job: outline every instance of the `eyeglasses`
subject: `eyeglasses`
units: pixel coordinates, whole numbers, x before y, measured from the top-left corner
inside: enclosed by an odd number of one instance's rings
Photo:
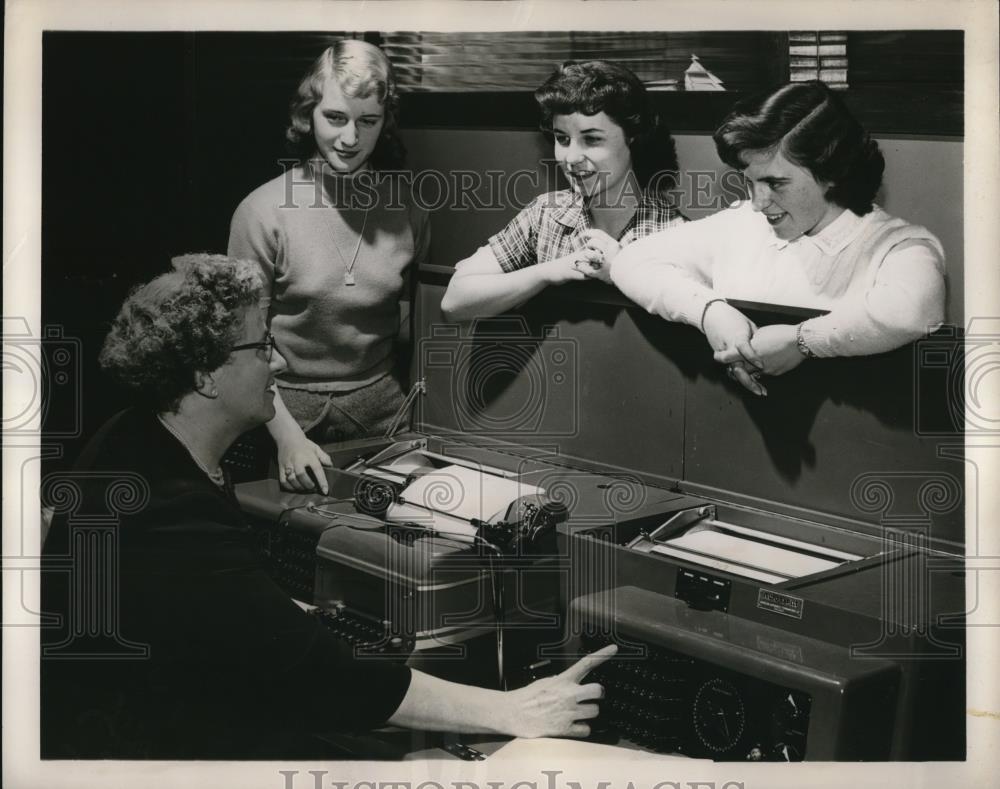
[[[230,350],[233,352],[250,349],[260,350],[264,351],[266,361],[270,362],[272,358],[275,345],[275,339],[272,333],[268,331],[265,336],[265,338],[262,342],[243,344],[235,346]]]

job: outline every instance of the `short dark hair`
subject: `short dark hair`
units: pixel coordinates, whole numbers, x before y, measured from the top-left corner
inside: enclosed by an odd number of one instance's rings
[[[173,271],[161,275],[131,292],[121,308],[104,343],[99,359],[102,368],[135,393],[143,402],[159,411],[175,411],[182,397],[195,389],[197,373],[214,371],[228,360],[243,331],[244,308],[260,303],[263,283],[257,264],[220,255],[192,254],[173,258]]]
[[[740,171],[747,166],[743,157],[746,152],[779,149],[788,160],[810,171],[816,180],[831,183],[826,195],[828,200],[862,215],[871,211],[874,198],[881,184],[885,163],[878,145],[849,111],[838,94],[820,80],[789,84],[775,91],[740,102],[715,132],[714,138],[719,156],[728,165]]]
[[[577,113],[593,115],[603,111],[623,129],[631,154],[633,169],[641,187],[645,188],[656,175],[659,187],[669,189],[675,184],[678,165],[675,143],[669,131],[650,108],[646,89],[640,79],[626,67],[606,61],[596,60],[584,62],[566,61],[534,93],[542,113],[542,130],[551,135],[553,116]]]
[[[342,39],[327,48],[312,64],[300,82],[290,106],[290,124],[285,132],[290,151],[301,165],[316,155],[316,144],[313,132],[312,117],[315,107],[322,99],[325,82],[331,78],[336,78],[345,95],[360,98],[374,96],[384,108],[383,126],[370,160],[371,166],[377,170],[390,170],[402,167],[405,157],[405,148],[396,131],[399,103],[395,76],[390,62],[380,48],[364,41],[352,39]]]

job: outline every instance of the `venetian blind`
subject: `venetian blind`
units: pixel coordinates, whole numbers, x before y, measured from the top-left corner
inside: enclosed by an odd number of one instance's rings
[[[847,33],[843,32],[821,31],[795,31],[789,33],[789,78],[792,83],[820,79],[834,89],[847,89],[848,83]]]
[[[395,67],[401,92],[473,92],[533,90],[541,84],[557,65],[567,60],[607,59],[627,66],[654,90],[683,90],[685,70],[691,65],[691,55],[697,55],[701,65],[721,80],[727,90],[754,90],[786,81],[787,46],[785,34],[754,31],[738,32],[576,32],[550,31],[485,33],[382,32],[380,42]]]

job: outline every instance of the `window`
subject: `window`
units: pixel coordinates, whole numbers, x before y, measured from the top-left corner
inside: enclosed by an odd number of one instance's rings
[[[835,89],[844,89],[848,87],[848,71],[847,32],[816,31],[810,32],[797,31],[788,33],[789,45],[789,81],[798,82],[820,79]]]
[[[547,32],[442,33],[438,32],[403,32],[383,33],[380,42],[396,69],[401,92],[495,92],[535,90],[552,72],[555,67],[566,60],[608,59],[629,67],[653,90],[672,91],[684,89],[684,73],[692,64],[692,55],[729,90],[744,91],[760,89],[786,80],[787,58],[786,34],[754,31],[740,32]]]

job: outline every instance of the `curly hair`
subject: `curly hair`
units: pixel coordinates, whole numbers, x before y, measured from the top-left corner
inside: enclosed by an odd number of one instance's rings
[[[196,388],[196,373],[214,371],[227,361],[244,328],[243,308],[259,303],[263,285],[258,265],[220,255],[193,254],[173,258],[174,269],[133,290],[126,299],[109,332],[99,357],[101,367],[157,411],[175,411],[182,397]]]
[[[577,113],[593,115],[603,111],[623,130],[630,150],[633,170],[641,187],[645,189],[655,177],[660,189],[669,189],[675,183],[679,165],[674,141],[670,133],[650,107],[645,87],[639,78],[626,67],[606,61],[596,60],[584,62],[566,61],[533,93],[542,113],[542,131],[551,136],[553,116]]]
[[[314,108],[322,100],[325,83],[329,78],[336,78],[344,95],[363,99],[374,96],[384,108],[384,123],[370,160],[371,166],[377,170],[390,170],[402,167],[407,152],[397,133],[398,109],[399,101],[394,73],[390,62],[380,48],[363,41],[343,38],[326,49],[313,63],[300,82],[290,105],[290,124],[285,132],[290,151],[301,165],[317,154],[312,119]]]
[[[744,154],[751,151],[780,150],[788,160],[810,171],[816,181],[830,183],[826,196],[829,201],[862,215],[871,211],[875,196],[881,184],[885,165],[883,156],[877,144],[850,112],[836,93],[820,80],[789,84],[769,94],[760,95],[739,103],[713,135],[722,162],[740,171],[745,168]]]

